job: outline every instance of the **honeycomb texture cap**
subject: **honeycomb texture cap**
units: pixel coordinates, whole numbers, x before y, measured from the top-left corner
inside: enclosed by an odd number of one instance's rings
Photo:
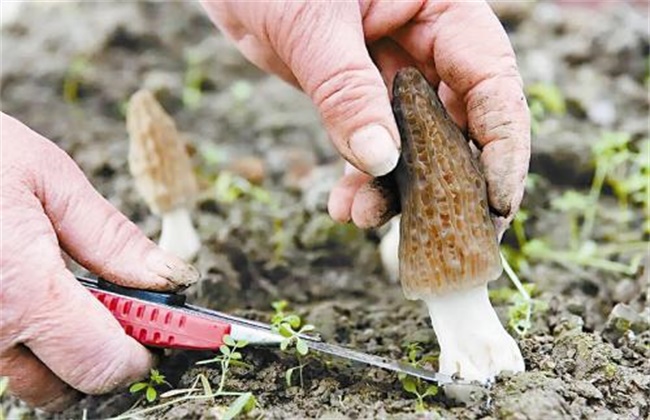
[[[405,296],[410,300],[479,286],[498,277],[502,271],[497,237],[489,213],[486,184],[478,162],[472,154],[468,141],[447,114],[436,93],[419,71],[413,68],[405,68],[396,73],[393,88],[393,107],[402,140],[402,154],[395,173],[399,190],[402,211],[399,248],[400,278]]]

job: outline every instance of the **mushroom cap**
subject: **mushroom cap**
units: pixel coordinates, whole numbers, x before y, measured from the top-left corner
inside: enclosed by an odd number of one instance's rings
[[[497,237],[489,213],[486,184],[478,162],[472,153],[468,142],[447,114],[436,93],[419,71],[413,68],[399,70],[395,78],[393,89],[393,107],[402,140],[402,154],[395,173],[399,190],[402,211],[399,253],[401,282],[406,298],[415,299],[476,287],[498,277],[502,271]]]
[[[149,90],[140,90],[130,97],[127,115],[127,129],[130,137],[129,166],[138,191],[147,203],[153,213],[161,215],[180,207],[190,207],[195,199],[198,188],[192,165],[183,140],[180,136],[173,120],[165,111]]]

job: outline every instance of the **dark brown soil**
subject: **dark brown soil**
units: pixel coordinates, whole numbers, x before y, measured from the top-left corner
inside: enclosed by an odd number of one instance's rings
[[[2,109],[56,142],[76,160],[100,192],[155,238],[160,225],[134,190],[126,162],[128,144],[122,109],[130,94],[144,85],[154,90],[190,142],[205,188],[195,215],[204,245],[196,263],[204,279],[188,292],[193,303],[262,320],[270,319],[272,301],[287,298],[298,313],[317,326],[324,339],[364,351],[397,359],[404,358],[407,343],[420,342],[428,354],[438,350],[424,307],[403,299],[399,285],[387,281],[377,251],[379,232],[363,232],[351,226],[334,225],[325,214],[326,195],[340,170],[339,161],[307,98],[282,82],[253,68],[214,28],[195,3],[67,3],[52,7],[29,3],[20,18],[2,29]],[[650,319],[648,271],[629,276],[547,263],[534,263],[521,276],[537,285],[538,297],[549,308],[534,312],[532,330],[518,340],[526,361],[527,373],[501,378],[485,397],[462,407],[439,395],[429,400],[424,418],[597,419],[645,419],[650,415]],[[557,84],[568,98],[568,114],[544,120],[535,139],[532,170],[546,178],[524,203],[533,216],[527,227],[531,237],[546,235],[560,247],[567,228],[566,220],[548,209],[550,196],[569,186],[584,188],[591,178],[590,145],[602,130],[625,130],[637,138],[648,136],[647,56],[649,51],[647,14],[620,5],[599,11],[562,9],[545,2],[502,15],[516,48],[526,84],[541,81]],[[313,355],[304,370],[304,386],[285,386],[284,372],[298,363],[293,357],[272,349],[245,349],[243,358],[251,367],[233,368],[227,389],[253,392],[260,404],[251,415],[266,418],[414,418],[415,401],[403,391],[396,375],[379,370],[348,366]],[[216,199],[211,181],[230,161],[249,156],[259,157],[267,169],[261,189],[270,193],[270,202],[246,195],[231,204]],[[4,397],[1,404],[8,418],[82,418],[103,418],[121,414],[136,400],[126,392],[109,396],[89,397],[58,417],[33,412],[12,398]],[[217,383],[219,371],[193,363],[212,356],[205,353],[177,352],[164,359],[160,368],[175,387],[188,387],[200,371]],[[230,400],[183,403],[153,414],[149,418],[214,418]],[[616,304],[625,304],[640,320],[635,330],[620,331],[606,321]],[[188,69],[200,73],[201,100],[193,107],[182,99]],[[77,94],[64,100],[65,85],[78,87]],[[507,324],[507,305],[497,308]],[[494,287],[508,286],[503,278]]]

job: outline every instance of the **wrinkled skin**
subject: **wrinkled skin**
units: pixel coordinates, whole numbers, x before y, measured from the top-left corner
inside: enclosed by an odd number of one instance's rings
[[[152,364],[152,356],[146,349],[127,335],[105,307],[82,287],[67,269],[61,253],[62,249],[93,272],[122,285],[152,289],[176,289],[196,280],[199,273],[179,259],[161,250],[141,233],[138,228],[97,193],[70,157],[52,143],[12,118],[2,114],[1,125],[2,145],[1,190],[1,253],[2,281],[0,287],[0,375],[9,377],[9,391],[31,405],[49,410],[65,408],[80,392],[98,394],[125,385],[146,375]]]
[[[487,180],[490,204],[497,217],[497,228],[502,233],[518,208],[522,197],[530,152],[529,115],[514,54],[505,32],[486,3],[441,1],[386,2],[363,0],[328,4],[276,2],[262,6],[258,3],[213,2],[204,0],[203,4],[213,20],[253,63],[295,85],[311,97],[318,110],[336,148],[351,165],[330,195],[329,212],[338,221],[351,221],[364,228],[384,223],[391,215],[376,210],[396,208],[383,202],[386,198],[370,182],[373,176],[383,175],[393,169],[398,159],[399,138],[389,101],[392,81],[397,70],[405,66],[416,66],[438,90],[440,97],[457,124],[464,128],[482,151],[481,158]]]
[[[330,213],[338,221],[352,221],[362,227],[375,226],[388,219],[386,197],[368,181],[391,171],[398,160],[399,140],[389,101],[390,84],[398,67],[416,65],[438,89],[443,101],[457,123],[466,128],[482,151],[492,208],[502,216],[503,227],[514,214],[521,200],[529,156],[529,118],[514,55],[503,29],[485,3],[427,2],[389,3],[357,1],[344,3],[203,3],[213,21],[232,37],[249,60],[301,88],[312,98],[337,149],[350,164],[328,201]],[[162,251],[94,190],[71,158],[53,144],[10,117],[2,115],[2,198],[0,375],[10,377],[9,391],[33,406],[54,410],[63,408],[80,393],[104,393],[144,376],[153,362],[150,353],[124,333],[104,307],[79,285],[65,266],[62,250],[92,271],[118,284],[157,290],[178,288],[195,281],[198,273],[178,259]]]

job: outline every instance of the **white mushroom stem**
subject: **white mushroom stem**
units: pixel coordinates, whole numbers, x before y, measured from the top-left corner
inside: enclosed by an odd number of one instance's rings
[[[389,229],[382,238],[380,244],[380,254],[384,269],[389,279],[393,282],[397,282],[399,275],[399,260],[398,253],[400,229],[399,230],[400,217],[396,215],[389,223]]]
[[[159,242],[160,247],[186,261],[192,260],[200,248],[200,239],[194,226],[191,219],[190,212],[187,208],[179,207],[162,215],[162,223],[161,234]]]
[[[487,285],[437,296],[431,296],[423,299],[427,305],[440,347],[439,372],[451,375],[456,374],[465,379],[487,383],[491,381],[502,371],[522,372],[525,368],[523,358],[516,342],[505,330],[489,300]]]
[[[439,371],[449,375],[457,374],[465,379],[485,383],[492,381],[502,371],[520,372],[524,370],[524,361],[518,346],[511,336],[506,332],[489,300],[487,283],[478,287],[432,296],[419,296],[427,305],[440,348]],[[391,221],[390,231],[381,239],[380,252],[385,269],[391,277],[398,274],[399,216]],[[459,388],[458,392],[453,392],[452,398],[466,400],[461,394],[463,390]],[[511,268],[506,265],[506,271]]]

